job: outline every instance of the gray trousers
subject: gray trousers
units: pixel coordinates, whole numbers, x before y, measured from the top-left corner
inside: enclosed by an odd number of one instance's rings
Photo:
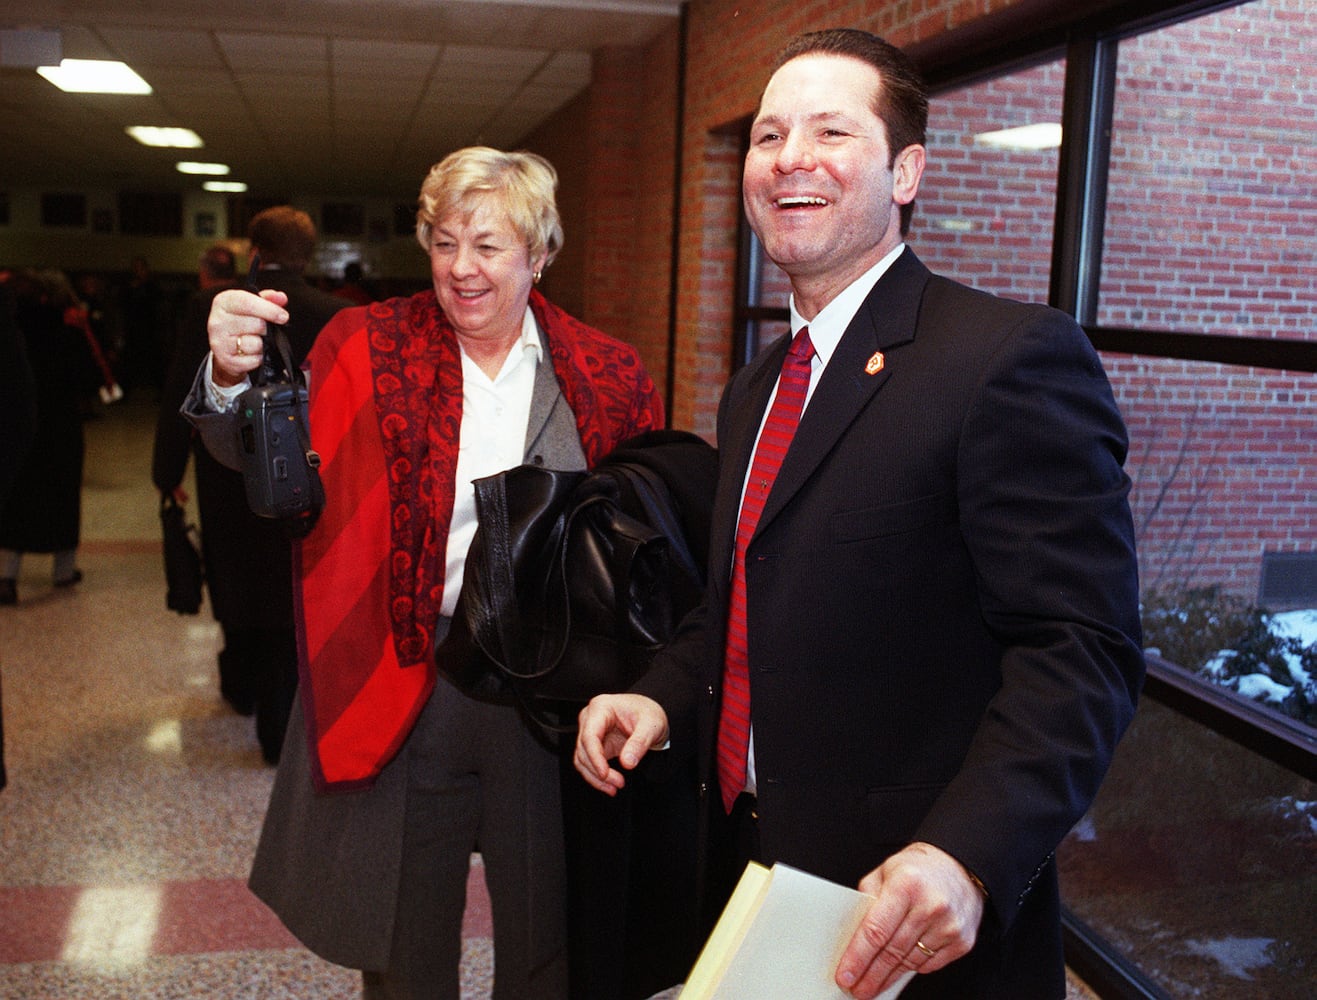
[[[539,741],[514,707],[487,704],[465,697],[441,677],[409,740],[408,789],[400,887],[390,969],[362,974],[366,1000],[458,1000],[462,926],[470,853],[481,853],[491,900],[494,931],[494,1000],[556,1000],[567,996],[565,865],[557,752]]]

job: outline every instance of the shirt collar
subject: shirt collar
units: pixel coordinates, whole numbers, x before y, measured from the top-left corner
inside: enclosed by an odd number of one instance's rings
[[[809,325],[810,340],[821,366],[825,366],[863,302],[877,282],[906,247],[901,243],[848,286],[821,310],[815,318],[808,322],[797,312],[793,294],[790,299],[790,325],[793,338],[803,326]]]
[[[521,336],[519,342],[519,349],[530,356],[534,363],[538,365],[542,358],[543,345],[538,325],[532,310],[528,304],[523,319]]]
[[[489,381],[493,384],[497,384],[524,362],[529,361],[532,367],[537,367],[542,359],[543,347],[538,324],[531,309],[528,305],[524,315],[520,335],[512,345],[497,376]],[[458,345],[463,362],[464,373],[480,371],[472,361],[459,340]]]

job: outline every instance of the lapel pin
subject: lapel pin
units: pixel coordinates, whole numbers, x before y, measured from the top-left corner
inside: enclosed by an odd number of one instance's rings
[[[871,376],[875,375],[881,371],[885,364],[885,355],[880,351],[873,354],[868,360],[865,367],[865,373]]]

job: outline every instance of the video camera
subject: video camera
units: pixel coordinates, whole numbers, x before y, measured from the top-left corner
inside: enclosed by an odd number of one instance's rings
[[[251,510],[260,517],[281,520],[292,537],[303,537],[313,528],[326,501],[318,470],[321,457],[311,448],[307,418],[308,391],[300,372],[292,365],[287,336],[280,327],[266,337],[264,357],[260,368],[252,373],[252,386],[237,397],[238,427],[247,500]],[[281,371],[272,357],[271,341],[279,356]]]

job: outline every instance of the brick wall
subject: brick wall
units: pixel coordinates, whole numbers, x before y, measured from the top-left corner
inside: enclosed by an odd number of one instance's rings
[[[595,52],[590,89],[525,140],[524,146],[550,158],[560,173],[558,203],[565,230],[565,247],[542,284],[544,293],[575,316],[636,346],[662,394],[667,392],[673,189],[675,169],[678,32],[675,25],[644,49],[617,47]]]

